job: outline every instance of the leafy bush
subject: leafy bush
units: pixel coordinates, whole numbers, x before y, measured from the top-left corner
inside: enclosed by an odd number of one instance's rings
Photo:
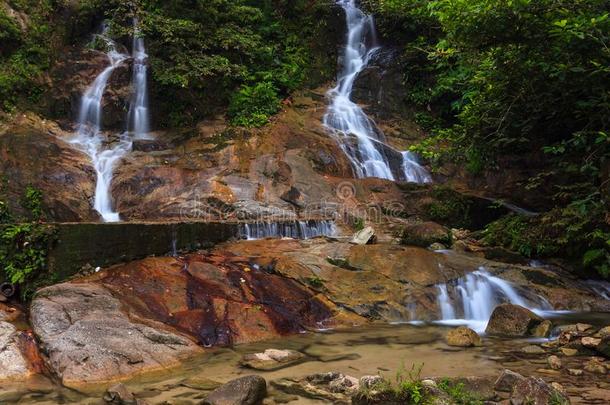
[[[47,254],[49,246],[54,241],[55,231],[53,227],[39,224],[28,223],[24,224],[13,224],[0,227],[0,275],[2,279],[20,286],[22,299],[28,299],[37,288],[49,282],[53,277],[47,270]]]
[[[27,186],[21,202],[22,207],[28,211],[31,215],[31,219],[36,220],[41,220],[43,215],[42,198],[42,192],[31,185]]]
[[[269,118],[280,110],[280,100],[278,96],[277,91],[273,84],[268,82],[261,82],[252,86],[244,85],[231,99],[228,112],[232,124],[236,126],[253,127],[259,127],[264,125],[268,122]]]
[[[479,396],[471,392],[466,389],[464,383],[454,383],[448,379],[443,379],[438,383],[438,387],[449,395],[457,405],[482,405],[483,403]]]

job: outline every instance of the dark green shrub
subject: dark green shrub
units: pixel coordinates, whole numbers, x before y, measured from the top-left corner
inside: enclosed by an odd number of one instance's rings
[[[244,85],[231,99],[228,112],[232,125],[248,127],[259,127],[268,123],[269,117],[277,113],[280,109],[280,99],[278,95],[277,90],[271,82],[261,82],[252,86]]]

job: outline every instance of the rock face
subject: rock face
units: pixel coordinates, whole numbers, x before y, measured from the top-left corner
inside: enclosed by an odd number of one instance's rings
[[[205,405],[256,405],[261,404],[266,395],[267,390],[265,379],[259,376],[247,376],[236,379],[229,382],[216,389],[206,397],[206,399],[200,404]]]
[[[542,318],[525,308],[517,305],[509,304],[503,304],[496,307],[492,314],[486,329],[486,333],[508,336],[531,336],[534,329],[544,321]]]
[[[9,380],[13,382],[23,380],[30,376],[33,372],[28,361],[20,349],[18,339],[16,328],[12,324],[5,322],[0,322],[0,381],[4,381]]]
[[[187,338],[178,334],[164,331],[159,325],[155,328],[132,320],[122,309],[122,304],[107,288],[93,284],[59,284],[39,291],[31,305],[31,320],[33,329],[41,342],[43,351],[48,355],[51,369],[60,377],[64,385],[70,386],[116,380],[141,372],[177,365],[182,358],[200,352],[199,347]]]
[[[465,347],[479,346],[482,344],[480,336],[473,330],[466,327],[462,326],[448,332],[446,339],[448,346]]]

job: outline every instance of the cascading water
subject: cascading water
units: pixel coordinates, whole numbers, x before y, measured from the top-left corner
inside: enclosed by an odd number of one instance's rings
[[[334,222],[329,220],[311,220],[307,221],[273,222],[260,222],[240,224],[240,237],[250,240],[254,240],[268,238],[282,238],[305,239],[309,239],[320,236],[334,236],[337,232]]]
[[[448,284],[440,284],[436,286],[438,292],[437,299],[441,314],[441,324],[466,324],[476,331],[481,332],[485,330],[488,321],[495,307],[502,303],[510,303],[522,306],[537,312],[542,312],[552,309],[544,298],[538,296],[526,297],[519,293],[511,283],[492,275],[482,268]]]
[[[132,82],[134,89],[129,111],[128,124],[128,131],[132,132],[136,139],[147,139],[150,130],[148,106],[147,73],[147,60],[148,56],[145,49],[144,40],[140,35],[137,19],[134,19],[134,33],[132,49],[133,67],[133,75]]]
[[[329,91],[328,95],[331,101],[327,112],[324,117],[324,124],[338,139],[342,149],[352,164],[356,177],[375,177],[393,180],[403,180],[417,182],[427,182],[431,180],[427,172],[408,154],[402,154],[402,166],[393,170],[388,159],[387,153],[396,154],[399,160],[401,153],[386,145],[383,133],[370,118],[366,115],[361,107],[351,100],[351,96],[355,81],[379,48],[376,44],[375,26],[372,16],[366,14],[356,6],[355,0],[337,0],[338,4],[345,10],[347,26],[347,40],[343,57],[343,69],[338,79],[337,86]]]
[[[403,162],[403,166],[402,168],[407,182],[420,183],[431,183],[432,179],[430,175],[426,169],[422,166],[419,163],[416,156],[410,151],[402,152]]]
[[[77,135],[69,142],[88,154],[96,172],[96,184],[94,200],[94,208],[102,217],[105,222],[116,222],[120,220],[119,214],[113,210],[110,188],[116,163],[132,149],[132,140],[128,133],[122,133],[112,145],[106,146],[109,142],[106,135],[101,130],[103,96],[109,79],[115,69],[119,67],[129,56],[118,51],[117,44],[107,36],[108,26],[104,25],[101,33],[96,36],[105,43],[110,65],[99,74],[83,95],[79,114]],[[133,58],[134,62],[134,95],[127,122],[133,122],[134,134],[143,137],[148,131],[148,114],[146,106],[146,70],[145,66],[146,56],[142,37],[134,40]]]

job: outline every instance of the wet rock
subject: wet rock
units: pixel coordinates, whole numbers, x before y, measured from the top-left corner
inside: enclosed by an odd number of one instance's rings
[[[559,357],[554,355],[547,357],[547,363],[550,368],[554,370],[558,370],[562,368],[562,363]]]
[[[240,362],[243,366],[259,370],[274,370],[296,364],[305,357],[302,353],[292,350],[288,350],[268,349],[263,352],[245,355]]]
[[[586,337],[582,337],[581,342],[582,346],[589,348],[595,349],[600,344],[602,340],[600,338]]]
[[[548,320],[545,320],[537,326],[531,330],[531,336],[536,337],[547,337],[550,335],[552,328],[552,322]]]
[[[572,376],[582,376],[584,372],[580,369],[568,369],[568,374]]]
[[[354,234],[351,241],[352,244],[361,245],[365,245],[373,243],[376,240],[375,231],[372,227],[368,226]]]
[[[123,304],[104,287],[93,284],[71,284],[65,283],[42,289],[36,295],[31,306],[31,321],[33,330],[49,358],[49,365],[65,386],[72,387],[115,379],[179,364],[183,358],[202,351],[196,344],[183,336],[136,322],[123,312]]]
[[[20,350],[18,342],[17,330],[12,324],[0,321],[0,381],[4,381],[8,380],[12,382],[26,380],[32,373],[28,361]]]
[[[546,353],[544,352],[546,351],[539,346],[535,345],[530,345],[523,347],[521,350],[523,353],[528,354],[534,355]]]
[[[401,234],[401,244],[423,247],[428,247],[435,243],[446,244],[450,244],[451,240],[451,234],[450,230],[439,224],[432,222],[419,223],[406,225]]]
[[[231,381],[212,391],[200,405],[256,405],[261,404],[267,393],[267,387],[265,379],[259,376],[252,375],[239,378]]]
[[[442,250],[446,250],[447,248],[444,244],[436,242],[436,243],[431,244],[429,247],[429,249],[435,251]]]
[[[605,366],[600,360],[593,358],[586,363],[584,367],[584,370],[594,374],[598,374],[603,375],[607,374],[608,370]]]
[[[610,336],[603,337],[599,344],[596,345],[595,350],[600,354],[606,357],[606,358],[610,358]]]
[[[545,320],[526,308],[517,305],[509,304],[501,304],[494,309],[486,329],[486,333],[507,336],[532,336],[533,331]]]
[[[598,331],[596,335],[597,336],[601,338],[603,338],[610,337],[610,326],[606,326]]]
[[[585,332],[589,331],[594,327],[590,324],[578,323],[576,325],[576,330],[579,332]]]
[[[105,402],[118,405],[136,405],[136,400],[133,394],[128,389],[124,384],[120,383],[109,387],[104,396]]]
[[[446,341],[449,346],[464,347],[480,346],[482,343],[480,336],[473,330],[465,326],[461,326],[448,332],[446,336]]]
[[[22,312],[18,309],[17,308],[0,303],[0,321],[2,321],[11,322],[17,320],[21,315],[22,317]],[[4,297],[1,293],[0,298]]]
[[[340,393],[348,395],[353,395],[359,389],[360,385],[359,381],[357,378],[350,376],[340,376],[340,377],[331,381],[328,385],[330,392],[336,393]]]
[[[506,392],[512,392],[513,387],[519,382],[526,378],[520,374],[507,369],[502,371],[502,372],[495,382],[494,387],[495,391]]]
[[[560,350],[562,353],[564,355],[568,357],[572,357],[577,355],[578,354],[578,350],[576,349],[564,347],[560,348]]]
[[[384,382],[384,378],[378,375],[367,375],[369,376],[364,376],[360,378],[359,383],[361,388],[368,389],[370,389]]]
[[[296,395],[307,398],[323,401],[327,401],[331,403],[345,404],[349,403],[349,398],[343,394],[330,392],[327,385],[333,380],[327,378],[321,379],[317,378],[312,381],[310,381],[307,376],[305,379],[296,380],[284,378],[272,381],[271,383],[273,387],[287,394]],[[338,376],[340,373],[327,373],[331,375]]]
[[[166,150],[172,148],[166,141],[155,139],[150,140],[148,139],[134,139],[132,145],[132,150],[135,152],[154,152]]]
[[[557,403],[557,400],[561,400],[561,403],[571,403],[567,397],[540,378],[534,377],[530,377],[525,379],[518,381],[513,388],[510,399],[512,405],[522,405],[526,404],[535,405],[546,405],[550,403]]]

